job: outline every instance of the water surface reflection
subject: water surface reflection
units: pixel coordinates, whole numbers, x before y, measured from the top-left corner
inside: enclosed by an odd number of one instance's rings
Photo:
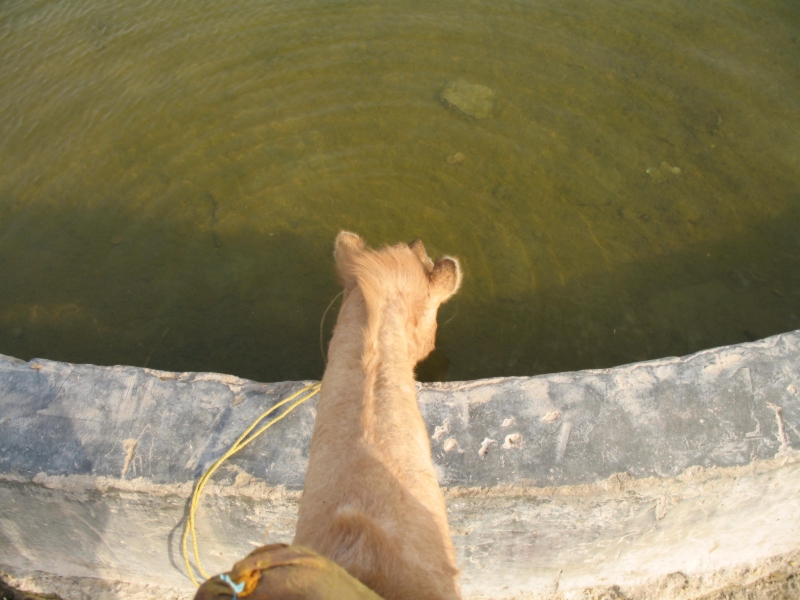
[[[359,232],[374,245],[421,237],[432,252],[461,256],[467,273],[462,293],[442,309],[439,349],[419,371],[427,379],[459,379],[601,367],[754,339],[800,326],[800,5],[781,1],[689,2],[416,2],[381,4],[323,1],[221,3],[179,0],[168,5],[111,0],[5,3],[0,12],[0,352],[20,357],[228,372],[259,380],[318,378],[323,370],[318,331],[320,315],[338,290],[330,254],[332,239],[342,227]],[[492,90],[492,109],[476,118],[442,101],[441,94],[459,80]]]

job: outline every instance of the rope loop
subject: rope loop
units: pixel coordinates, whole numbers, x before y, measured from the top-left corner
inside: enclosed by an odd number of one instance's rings
[[[188,539],[191,534],[196,569],[206,580],[211,576],[203,569],[200,558],[195,525],[195,514],[198,507],[203,489],[215,471],[229,458],[244,448],[265,431],[284,418],[298,406],[311,398],[318,393],[322,384],[318,382],[306,386],[277,403],[259,416],[221,457],[214,462],[199,479],[194,489],[191,499],[188,517],[182,538],[182,552],[188,576],[196,586],[200,585],[196,579],[190,562],[188,550]],[[279,415],[271,420],[251,435],[252,431],[268,416],[272,413],[304,393],[307,394],[295,402]],[[237,589],[233,583],[223,578],[235,591],[233,600],[237,600]]]

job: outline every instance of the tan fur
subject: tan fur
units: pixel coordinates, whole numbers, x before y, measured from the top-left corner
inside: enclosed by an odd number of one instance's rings
[[[294,544],[307,546],[335,561],[387,600],[459,599],[454,552],[449,532],[445,504],[433,468],[427,431],[417,404],[413,367],[434,349],[437,307],[457,291],[461,278],[458,262],[449,256],[433,264],[420,241],[371,251],[357,235],[343,232],[337,237],[335,248],[336,267],[345,287],[344,299],[329,350],[329,361],[323,380]]]

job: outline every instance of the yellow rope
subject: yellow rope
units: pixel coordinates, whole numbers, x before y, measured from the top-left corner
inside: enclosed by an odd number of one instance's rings
[[[223,462],[246,446],[270,427],[288,415],[292,410],[318,393],[322,383],[315,383],[305,387],[276,404],[259,416],[224,454],[211,465],[197,482],[192,495],[188,517],[182,538],[182,553],[188,575],[196,586],[200,585],[195,578],[190,562],[187,547],[188,536],[192,535],[193,551],[197,570],[206,578],[210,577],[203,568],[200,559],[195,526],[195,515],[203,488]],[[263,426],[250,436],[248,436],[262,420],[282,406],[293,400],[305,392],[309,392],[306,396],[295,402],[286,410]]]
[[[324,347],[324,325],[327,314],[335,302],[339,297],[343,295],[344,290],[340,291],[331,301],[324,312],[320,324],[320,350],[323,358],[323,362],[327,365],[327,354]]]

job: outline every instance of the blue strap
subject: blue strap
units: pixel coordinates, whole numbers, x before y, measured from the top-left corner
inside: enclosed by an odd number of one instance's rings
[[[228,574],[220,574],[220,579],[231,587],[233,591],[233,600],[237,600],[238,598],[237,594],[241,593],[244,589],[245,585],[245,582],[243,582],[236,584],[231,580]]]

